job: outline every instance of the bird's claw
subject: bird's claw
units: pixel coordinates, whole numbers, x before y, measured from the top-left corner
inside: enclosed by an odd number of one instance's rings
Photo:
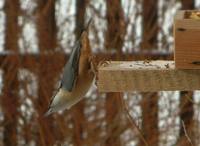
[[[104,67],[110,64],[111,61],[109,60],[110,61],[106,60],[104,60],[100,61],[97,65],[96,56],[92,55],[89,57],[89,61],[91,65],[91,70],[94,74],[96,79],[95,80],[95,84],[97,87],[98,75],[98,68],[102,66]]]
[[[103,60],[99,62],[97,66],[97,69],[95,74],[96,76],[95,84],[97,87],[98,75],[98,68],[102,66],[104,67],[110,64],[111,61],[109,60],[110,61],[104,60]]]
[[[104,66],[102,67],[104,67],[110,64],[111,63],[110,59],[109,61],[105,60],[103,60],[99,62],[98,67]]]
[[[95,55],[91,55],[89,58],[89,61],[91,66],[91,70],[95,75],[95,77],[97,73],[97,69],[96,56]]]
[[[94,61],[94,56],[91,56],[91,58],[89,58],[91,66],[91,72],[94,74],[95,78],[95,84],[97,87],[98,75],[98,67],[96,61]]]

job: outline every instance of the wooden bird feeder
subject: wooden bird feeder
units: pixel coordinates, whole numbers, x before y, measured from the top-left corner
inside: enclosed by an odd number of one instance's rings
[[[105,65],[100,66],[98,70],[98,78],[97,85],[100,92],[123,92],[140,91],[144,92],[165,91],[173,91],[177,90],[184,91],[200,90],[200,11],[179,11],[175,17],[174,22],[174,37],[175,41],[174,46],[175,46],[174,61],[117,61],[113,61]]]
[[[174,25],[174,29],[175,49],[175,64],[176,68],[183,69],[200,69],[200,11],[179,11],[175,17]]]

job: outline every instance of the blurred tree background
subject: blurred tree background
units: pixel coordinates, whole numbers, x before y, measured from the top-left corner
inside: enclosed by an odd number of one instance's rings
[[[98,0],[0,0],[0,146],[148,146],[200,146],[200,92],[196,91],[190,92],[184,91],[149,93],[98,93],[95,84],[91,89],[83,100],[67,111],[53,114],[47,118],[43,116],[48,106],[49,101],[57,87],[62,71],[63,67],[67,60],[70,52],[80,35],[81,30],[86,22],[92,17],[93,22],[90,28],[90,37],[92,49],[98,61],[103,59],[120,60],[132,60],[159,59],[168,60],[173,59],[173,37],[172,30],[174,16],[179,9],[196,9],[200,8],[200,0]]]

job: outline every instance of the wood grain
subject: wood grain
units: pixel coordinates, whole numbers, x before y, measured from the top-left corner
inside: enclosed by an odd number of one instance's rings
[[[175,49],[175,64],[176,68],[183,69],[200,69],[200,21],[198,20],[192,19],[188,19],[184,18],[184,12],[186,11],[179,11],[175,18],[174,25],[174,29]]]
[[[192,69],[186,69],[188,70],[180,69],[175,69],[175,65],[174,61],[131,61],[121,62],[115,61],[108,64],[109,65],[100,66],[98,70],[98,79],[97,84],[99,92],[123,92],[140,91],[144,92],[165,91],[173,91],[178,90],[183,91],[200,90],[200,70]]]

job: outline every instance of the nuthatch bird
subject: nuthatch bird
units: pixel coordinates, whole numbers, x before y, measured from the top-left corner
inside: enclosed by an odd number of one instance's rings
[[[91,20],[90,20],[87,25],[85,29],[82,32],[80,38],[77,42],[71,53],[68,61],[66,65],[65,65],[60,87],[59,87],[58,91],[51,101],[49,108],[45,115],[47,116],[52,113],[55,112],[66,109],[70,109],[73,105],[80,101],[90,88],[94,78],[95,72],[94,74],[93,65],[93,57],[88,36],[88,28],[90,24]]]

